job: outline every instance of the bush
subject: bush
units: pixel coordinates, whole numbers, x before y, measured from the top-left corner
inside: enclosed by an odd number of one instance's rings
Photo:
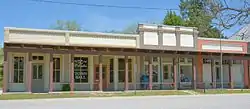
[[[70,91],[70,84],[63,84],[62,91]]]

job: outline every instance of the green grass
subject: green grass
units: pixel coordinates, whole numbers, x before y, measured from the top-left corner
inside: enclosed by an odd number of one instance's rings
[[[206,89],[204,93],[204,90],[200,89],[201,90],[195,90],[195,92],[198,92],[200,94],[239,94],[246,93],[250,93],[250,89]]]
[[[76,93],[72,94],[68,93],[54,94],[4,94],[0,95],[0,100],[6,100],[23,99],[38,99],[55,98],[76,98],[93,97],[107,97],[124,96],[145,96],[160,95],[164,96],[169,95],[186,95],[188,94],[182,91],[141,91],[139,92],[128,92],[104,93]]]

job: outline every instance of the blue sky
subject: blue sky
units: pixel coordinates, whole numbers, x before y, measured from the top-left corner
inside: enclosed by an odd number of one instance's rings
[[[162,10],[151,10],[129,9],[108,8],[100,7],[91,7],[72,5],[49,4],[49,3],[34,2],[29,0],[1,0],[0,5],[0,14],[1,12],[0,21],[0,29],[4,30],[3,27],[12,27],[35,28],[49,28],[58,20],[74,20],[81,24],[83,28],[92,31],[122,30],[124,28],[132,24],[139,23],[151,22],[155,22],[160,23],[164,17],[165,13],[167,13]],[[129,0],[53,0],[56,1],[74,2],[79,3],[112,5],[133,6],[148,7],[167,8],[171,8],[178,9],[179,0],[146,0]],[[240,28],[238,26],[230,30],[225,31],[225,35],[231,35]],[[0,41],[3,42],[3,31],[0,31]]]

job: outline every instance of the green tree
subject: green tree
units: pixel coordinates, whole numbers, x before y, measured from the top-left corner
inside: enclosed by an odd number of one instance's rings
[[[2,83],[4,82],[2,82],[3,78],[3,59],[4,57],[3,48],[0,48],[0,89],[2,87]]]
[[[185,22],[186,26],[195,27],[197,27],[199,32],[198,36],[203,37],[217,38],[221,37],[221,31],[216,28],[212,25],[214,16],[207,10],[207,4],[210,3],[210,0],[181,0],[181,2],[179,6],[180,8],[180,12],[182,17]]]
[[[177,14],[173,11],[168,11],[163,21],[163,24],[166,25],[182,26],[185,26],[185,21],[180,17],[182,16],[175,15]]]
[[[119,31],[120,30],[114,30],[106,31],[104,32],[111,33],[115,33],[128,34],[136,34],[137,32],[137,24],[135,23],[133,24],[132,24]]]
[[[121,31],[121,33],[130,34],[136,34],[137,32],[137,28],[138,24],[134,23],[135,24],[132,24],[126,27],[126,28]]]
[[[52,26],[53,29],[62,30],[79,31],[83,30],[81,29],[81,25],[79,24],[75,21],[70,21],[58,20],[55,22],[57,23]]]

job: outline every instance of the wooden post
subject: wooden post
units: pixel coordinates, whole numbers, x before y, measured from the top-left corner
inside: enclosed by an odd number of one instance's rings
[[[127,91],[128,89],[128,69],[129,71],[128,64],[128,56],[125,56],[125,77],[124,90]]]
[[[3,74],[4,72],[3,77],[3,93],[7,92],[8,90],[8,83],[9,75],[8,77],[9,73],[9,72],[8,68],[9,70],[8,63],[8,54],[5,50],[4,52],[4,65],[3,66],[4,70]]]
[[[206,84],[203,83],[203,56],[200,51],[197,56],[197,71],[198,69],[197,75],[198,79],[197,77],[198,85],[199,88],[204,87],[202,86]]]
[[[233,61],[229,60],[228,66],[229,70],[228,68],[229,72],[229,80],[230,88],[233,89],[234,88],[232,76],[232,70],[231,72],[232,63],[232,62]]]
[[[70,79],[70,90],[72,94],[74,90],[74,54],[71,54],[71,66]]]
[[[215,60],[211,59],[211,74],[212,84],[212,88],[216,88],[216,82],[213,80],[215,80],[214,71],[214,61]]]
[[[173,62],[174,70],[174,89],[177,90],[177,69],[178,71],[177,67],[176,63],[177,65],[176,58],[173,58]]]
[[[197,60],[196,62],[194,57],[192,60],[192,64],[193,74],[193,81],[192,79],[193,85],[193,89],[196,89],[196,84],[197,86],[196,79],[196,64]]]
[[[152,90],[152,76],[153,72],[152,65],[152,57],[149,57],[149,65],[148,63],[149,67],[149,90]]]
[[[103,80],[102,73],[103,75],[102,67],[102,63],[103,59],[102,61],[102,55],[99,55],[99,91],[102,91],[103,89]]]
[[[31,90],[31,86],[32,82],[31,84],[32,77],[32,73],[31,73],[33,69],[32,66],[32,53],[29,52],[28,55],[28,59],[29,57],[27,64],[28,64],[27,67],[28,67],[27,74],[27,79],[28,77],[27,81],[28,85],[27,83],[27,91],[29,92],[33,92]]]
[[[50,83],[49,81],[50,87],[49,88],[49,92],[53,92],[53,55],[54,54],[50,53],[50,60],[49,69],[50,67],[49,77]]]
[[[249,65],[248,60],[243,60],[244,72],[244,86],[245,88],[249,88],[249,74],[248,76],[249,72],[249,70],[248,66],[249,68],[248,63]]]

